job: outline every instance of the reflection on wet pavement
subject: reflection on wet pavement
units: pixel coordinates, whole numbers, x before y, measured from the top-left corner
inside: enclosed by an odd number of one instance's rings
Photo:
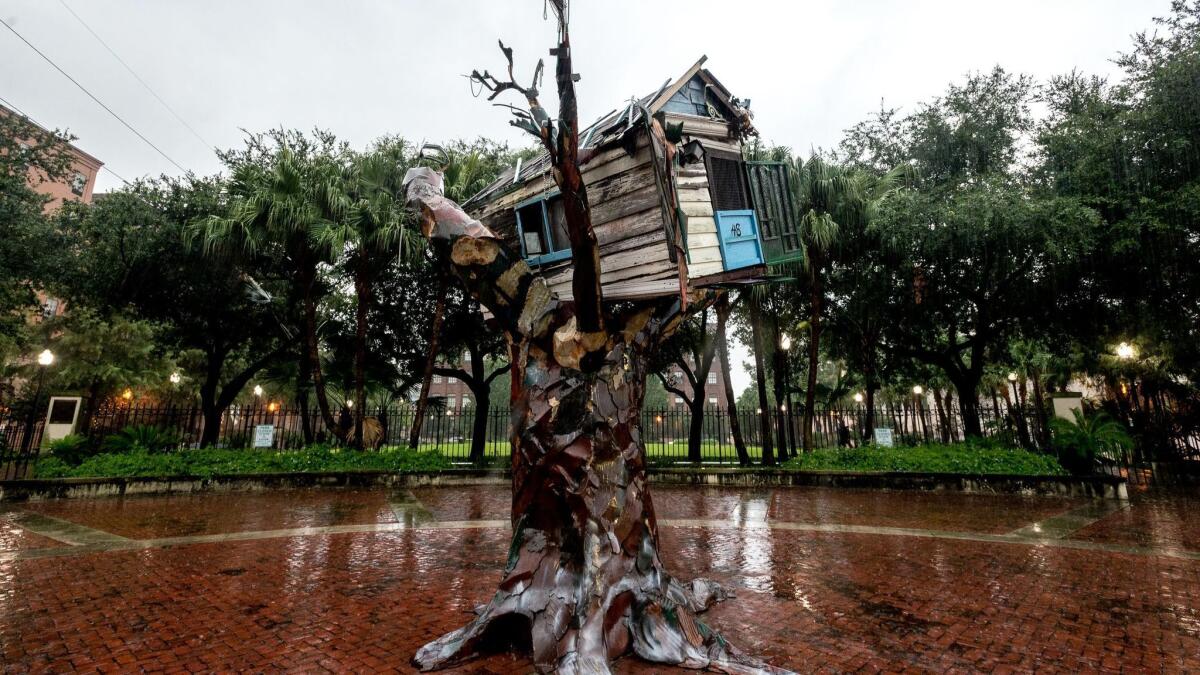
[[[1197,554],[1196,526],[1188,521],[1200,498],[1163,494],[1113,511],[1082,502],[1029,498],[809,489],[755,490],[656,488],[663,557],[678,577],[708,576],[734,586],[738,597],[714,607],[707,620],[740,646],[794,671],[1184,671],[1200,669],[1200,560],[1148,549],[1131,554],[1121,546],[1171,547]],[[412,490],[319,490],[51,502],[9,506],[9,512],[35,512],[129,538],[176,537],[168,541],[68,547],[53,558],[26,557],[37,537],[0,512],[0,545],[13,553],[0,559],[0,660],[12,671],[118,670],[411,672],[407,661],[420,645],[461,624],[473,607],[492,594],[508,545],[506,489],[479,487]],[[527,658],[496,654],[448,672],[529,672]],[[1012,536],[1039,523],[1080,523],[1098,517],[1081,530],[1045,528],[1071,538],[1055,542]],[[669,672],[624,658],[615,668],[620,673]],[[294,534],[259,531],[312,527]],[[223,542],[219,533],[241,533]]]

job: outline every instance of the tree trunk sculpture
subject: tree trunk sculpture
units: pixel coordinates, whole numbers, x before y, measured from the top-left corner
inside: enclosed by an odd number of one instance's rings
[[[556,81],[561,109],[556,129],[536,98],[541,62],[529,87],[520,86],[512,78],[512,52],[500,44],[508,62],[508,82],[475,72],[471,78],[496,94],[513,89],[526,97],[530,112],[518,112],[518,125],[538,135],[550,156],[553,175],[562,195],[573,258],[573,303],[560,302],[519,256],[514,256],[489,230],[443,196],[441,176],[427,168],[412,169],[404,179],[409,201],[420,209],[424,236],[445,252],[452,270],[468,292],[489,310],[509,339],[512,358],[513,456],[512,544],[499,589],[471,622],[423,647],[413,659],[423,671],[448,666],[499,643],[526,642],[539,672],[609,673],[609,661],[629,652],[653,662],[734,673],[780,672],[743,655],[693,616],[727,595],[719,585],[702,579],[683,585],[667,574],[659,557],[654,509],[647,488],[640,419],[644,393],[646,355],[684,319],[685,298],[675,297],[610,311],[602,301],[598,250],[579,164],[578,129],[565,0],[549,0],[558,20]]]

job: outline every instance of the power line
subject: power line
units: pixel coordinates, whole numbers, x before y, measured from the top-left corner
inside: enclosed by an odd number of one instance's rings
[[[169,162],[185,173],[189,172],[159,148],[106,105],[52,60],[17,31],[1,17],[0,22],[10,31],[71,82],[122,124]]]
[[[33,124],[48,130],[47,126],[42,124],[23,111],[14,104],[0,96],[0,103],[12,110]],[[105,171],[111,174],[128,187],[135,187],[132,183],[113,170],[106,164],[102,164],[100,168]]]
[[[122,65],[158,102],[202,143],[211,150],[216,147],[209,142],[181,117],[164,99],[160,97],[148,83],[144,80],[67,4],[66,0],[59,0],[60,4]]]

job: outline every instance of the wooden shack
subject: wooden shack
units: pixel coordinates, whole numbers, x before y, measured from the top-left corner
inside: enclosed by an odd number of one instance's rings
[[[703,57],[677,79],[668,81],[650,95],[628,101],[580,133],[581,166],[591,208],[592,222],[600,247],[603,292],[607,301],[679,294],[690,289],[756,283],[765,280],[769,266],[795,258],[799,252],[796,213],[789,196],[786,164],[743,161],[743,144],[757,134],[747,100],[738,100],[704,67]],[[564,301],[571,298],[571,253],[561,204],[545,153],[529,161],[518,163],[465,203],[466,211],[511,243]]]

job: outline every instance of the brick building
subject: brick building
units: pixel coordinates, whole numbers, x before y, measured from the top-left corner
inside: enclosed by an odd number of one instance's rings
[[[720,359],[714,358],[708,374],[703,386],[703,395],[706,408],[725,409],[726,401],[722,377],[722,369]],[[675,387],[690,394],[693,390],[690,382],[678,367],[673,367],[669,373],[668,379],[672,381]],[[672,392],[668,391],[668,409],[682,409],[686,404],[683,398]],[[684,358],[691,366],[691,357]]]

